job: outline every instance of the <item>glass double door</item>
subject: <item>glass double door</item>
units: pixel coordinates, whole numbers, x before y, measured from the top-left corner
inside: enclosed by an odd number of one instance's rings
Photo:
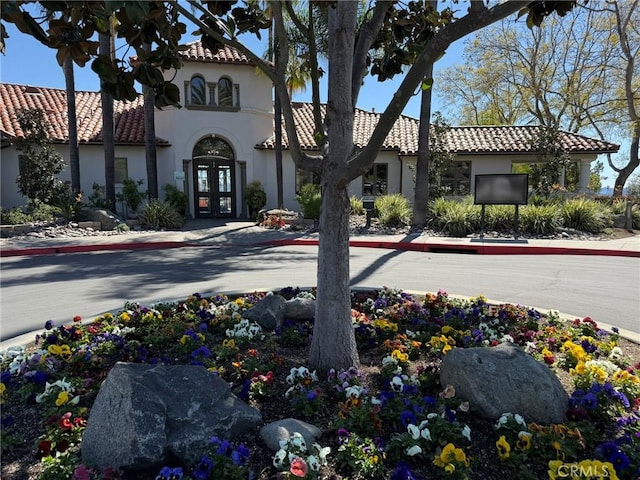
[[[195,213],[196,218],[231,218],[235,217],[235,200],[234,181],[233,162],[227,160],[223,161],[217,160],[194,160],[194,171]]]

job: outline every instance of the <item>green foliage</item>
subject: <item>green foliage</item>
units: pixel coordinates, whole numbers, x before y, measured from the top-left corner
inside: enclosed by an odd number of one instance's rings
[[[400,194],[393,194],[377,197],[375,200],[375,210],[377,211],[377,215],[381,224],[387,227],[400,227],[409,224],[411,220],[412,210],[410,203],[405,197]]]
[[[431,211],[435,214],[437,226],[451,235],[457,237],[463,237],[472,233],[479,231],[481,214],[479,207],[473,204],[471,197],[466,197],[462,202],[440,198],[436,199],[432,204]]]
[[[485,227],[487,231],[509,231],[514,227],[515,207],[512,205],[487,205],[485,212]]]
[[[556,233],[561,222],[560,220],[559,209],[555,204],[549,205],[530,205],[526,206],[520,210],[519,227],[522,232],[538,235],[550,235]]]
[[[593,233],[598,233],[604,230],[604,228],[612,226],[612,216],[611,211],[608,207],[597,201],[581,197],[568,200],[563,204],[560,212],[563,224],[566,227],[582,231]]]
[[[82,208],[82,192],[74,193],[69,182],[65,182],[64,186],[56,196],[52,200],[52,204],[59,209],[60,214],[65,221],[69,222],[78,218],[79,213]]]
[[[255,217],[260,209],[261,209],[265,206],[267,202],[267,198],[262,183],[259,181],[253,181],[247,185],[244,197],[245,201],[248,205],[251,216]]]
[[[160,230],[161,229],[177,229],[181,228],[184,222],[184,219],[169,203],[160,201],[154,199],[144,206],[139,216],[140,223],[144,227]]]
[[[27,223],[31,221],[31,217],[26,213],[20,207],[16,207],[9,210],[2,209],[0,216],[1,216],[0,224],[5,225],[14,225],[23,224]]]
[[[350,196],[350,211],[352,215],[361,215],[365,214],[365,212],[363,204],[363,200],[354,196]]]
[[[538,152],[538,163],[533,163],[529,165],[529,182],[535,192],[544,195],[550,194],[558,182],[561,168],[570,164],[568,154],[561,146],[561,133],[557,128],[545,127],[541,127],[531,146],[532,151]]]
[[[164,187],[166,201],[179,213],[184,216],[185,215],[188,202],[188,198],[186,193],[180,190],[176,186],[167,183]]]
[[[638,173],[628,179],[626,185],[627,195],[640,198],[640,173]]]
[[[304,184],[300,191],[296,196],[296,200],[301,206],[304,218],[318,220],[320,217],[320,212],[322,200],[320,186],[316,184]]]
[[[89,207],[101,209],[108,209],[108,203],[106,199],[106,190],[105,186],[99,184],[94,182],[92,188],[92,192],[88,198],[88,203]]]
[[[136,181],[127,177],[123,182],[122,193],[118,195],[118,200],[123,201],[131,211],[133,213],[135,213],[140,205],[146,197],[147,193],[138,191],[138,187],[144,183],[144,180],[140,180]]]
[[[20,155],[21,167],[21,173],[16,180],[19,192],[28,198],[30,202],[38,201],[46,203],[59,191],[62,183],[56,176],[63,170],[65,166],[63,157],[52,147],[48,136],[46,123],[43,111],[22,109],[16,111],[17,120],[25,136],[14,138],[14,145]]]

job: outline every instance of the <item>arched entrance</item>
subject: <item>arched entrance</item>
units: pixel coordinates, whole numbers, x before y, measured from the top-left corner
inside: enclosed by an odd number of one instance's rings
[[[200,140],[194,147],[192,156],[193,161],[195,218],[235,218],[236,214],[234,162],[235,158],[233,150],[229,143],[213,135]]]

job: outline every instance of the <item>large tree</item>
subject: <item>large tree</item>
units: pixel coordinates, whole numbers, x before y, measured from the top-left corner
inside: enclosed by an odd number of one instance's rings
[[[471,124],[538,124],[574,132],[595,133],[603,139],[617,132],[630,139],[630,154],[623,167],[617,167],[609,157],[609,164],[618,174],[615,183],[619,194],[628,177],[638,165],[638,135],[640,128],[637,115],[640,99],[639,66],[636,60],[640,47],[640,10],[637,0],[626,2],[609,1],[589,3],[574,10],[561,20],[552,17],[542,28],[529,28],[511,17],[477,33],[465,48],[465,65],[445,69],[436,82],[457,122]]]
[[[239,41],[237,35],[243,32],[257,33],[271,25],[258,3],[210,2],[201,3],[189,0],[188,5],[178,2],[143,2],[127,3],[118,10],[119,33],[136,46],[146,37],[157,44],[159,39],[169,39],[163,44],[172,47],[181,39],[176,33],[183,29],[175,14],[179,12],[198,26],[205,45],[214,50],[225,44],[237,48],[260,67],[273,82],[280,100],[291,154],[296,166],[317,173],[321,179],[322,197],[318,259],[316,317],[309,361],[311,367],[323,371],[350,367],[359,363],[351,318],[349,279],[349,211],[348,184],[371,167],[386,137],[409,100],[422,81],[428,69],[451,43],[477,30],[524,9],[533,23],[538,23],[554,9],[561,9],[561,13],[573,7],[573,2],[526,2],[510,0],[486,5],[481,1],[472,1],[459,19],[451,9],[426,12],[423,2],[398,3],[391,1],[367,2],[368,9],[362,23],[357,23],[360,3],[347,1],[316,3],[328,14],[328,86],[326,107],[320,105],[317,59],[310,56],[316,141],[319,153],[312,154],[302,150],[293,116],[293,109],[282,68],[274,69]],[[366,146],[358,150],[354,145],[353,130],[356,105],[365,76],[370,73],[382,81],[401,73],[406,66],[407,71],[378,122]],[[289,2],[270,2],[275,22],[275,34],[280,47],[279,62],[287,66],[289,52],[283,6],[295,22],[297,17]],[[161,52],[168,63],[177,56],[177,46]],[[102,76],[104,82],[113,70],[108,67]],[[310,46],[316,39],[306,36]],[[162,9],[162,14],[154,15],[156,9]],[[119,64],[117,72],[127,66]]]

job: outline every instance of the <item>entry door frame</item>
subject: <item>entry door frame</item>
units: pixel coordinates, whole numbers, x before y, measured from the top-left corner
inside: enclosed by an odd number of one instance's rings
[[[215,157],[193,159],[194,218],[236,218],[236,211],[235,162],[231,159]]]

